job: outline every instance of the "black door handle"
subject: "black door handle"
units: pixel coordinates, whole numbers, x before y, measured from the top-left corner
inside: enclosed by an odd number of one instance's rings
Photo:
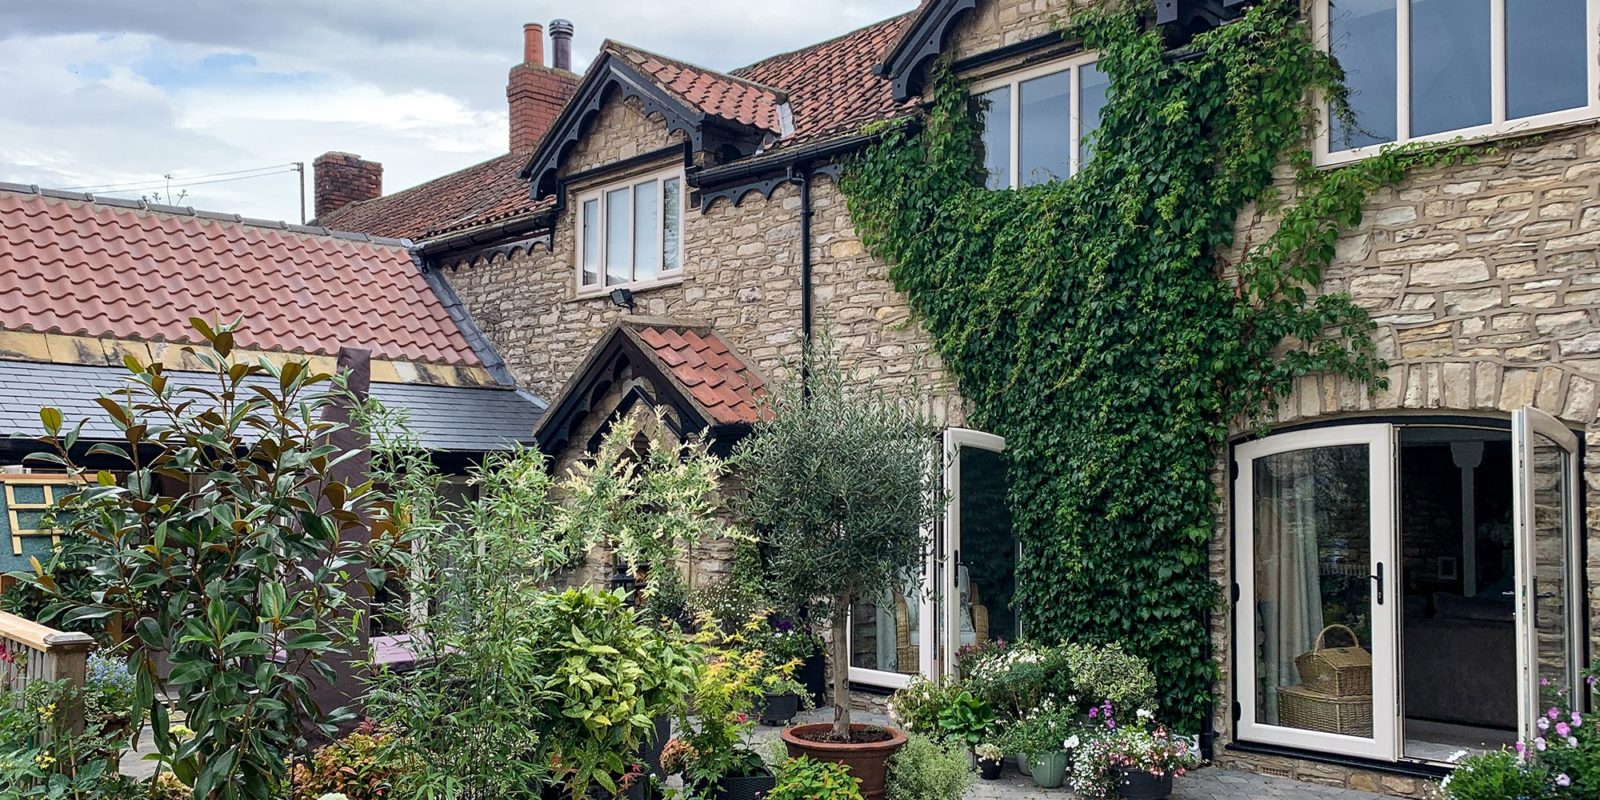
[[[1380,561],[1376,566],[1376,574],[1369,577],[1376,582],[1376,602],[1380,605],[1384,604],[1385,597],[1384,564]]]

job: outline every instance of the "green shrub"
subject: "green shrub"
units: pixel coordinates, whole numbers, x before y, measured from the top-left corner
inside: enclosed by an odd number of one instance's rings
[[[1074,693],[1078,698],[1079,708],[1088,709],[1109,701],[1119,715],[1130,716],[1138,709],[1148,709],[1154,701],[1156,685],[1154,676],[1145,660],[1124,651],[1119,643],[1102,646],[1092,645],[1065,644],[1060,647],[1066,668],[1070,673]]]
[[[904,746],[891,757],[888,767],[887,800],[959,800],[975,780],[969,762],[968,748],[955,745],[941,745],[924,736],[911,735]]]
[[[846,766],[837,763],[816,761],[803,757],[785,759],[775,772],[776,786],[766,794],[766,800],[864,800],[858,779],[853,777]]]
[[[289,800],[318,800],[327,794],[338,793],[350,800],[390,800],[404,796],[399,791],[401,776],[407,771],[404,760],[394,758],[394,736],[369,724],[364,724],[353,733],[338,741],[318,749],[307,763],[296,764],[289,772]]]
[[[116,774],[116,758],[127,745],[124,732],[105,732],[88,726],[76,733],[68,723],[67,708],[86,703],[83,693],[63,681],[34,680],[19,693],[8,690],[0,682],[0,796],[9,800],[130,800],[138,794],[133,780]]]
[[[1526,762],[1515,753],[1503,751],[1475,754],[1464,759],[1441,785],[1444,795],[1451,800],[1541,800],[1550,796],[1548,787],[1549,775],[1543,768]]]
[[[932,735],[938,731],[940,715],[965,691],[960,685],[953,682],[939,684],[917,675],[904,687],[893,694],[888,702],[888,710],[891,717],[905,732]]]

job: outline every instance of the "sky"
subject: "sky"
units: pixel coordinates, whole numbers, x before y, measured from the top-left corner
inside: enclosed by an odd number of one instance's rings
[[[507,152],[505,78],[522,53],[522,23],[568,18],[574,25],[573,65],[582,71],[606,37],[717,69],[730,69],[848,32],[915,7],[912,0],[0,0],[0,180],[132,198],[157,194],[156,200],[270,219],[300,221],[300,180],[289,164],[306,163],[306,203],[311,205],[311,163],[318,154],[337,149],[383,163],[385,192],[398,190]]]

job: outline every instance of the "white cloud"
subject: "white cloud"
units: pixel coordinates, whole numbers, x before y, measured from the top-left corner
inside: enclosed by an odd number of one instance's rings
[[[145,181],[166,174],[193,176],[310,160],[328,149],[355,152],[384,164],[386,189],[393,191],[504,152],[506,71],[521,54],[521,23],[563,17],[575,22],[574,62],[582,70],[606,37],[716,68],[730,69],[852,30],[914,7],[914,0],[598,0],[546,2],[503,0],[245,0],[225,3],[178,0],[53,0],[0,6],[0,180],[64,187]],[[275,174],[251,180],[192,185],[185,204],[270,218],[298,219],[300,198],[294,174]]]

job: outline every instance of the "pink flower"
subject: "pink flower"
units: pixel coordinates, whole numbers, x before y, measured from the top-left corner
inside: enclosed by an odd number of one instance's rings
[[[1541,677],[1540,682],[1540,687],[1549,687],[1549,679]]]
[[[1528,755],[1525,743],[1518,741],[1515,745],[1515,750],[1521,759],[1526,760]]]
[[[1556,720],[1559,716],[1559,709],[1553,706],[1547,711],[1547,717],[1551,720]]]
[[[1583,725],[1581,714],[1577,711],[1572,711],[1571,718],[1572,725],[1579,727]]]
[[[1555,725],[1556,733],[1561,736],[1566,737],[1570,735],[1571,729],[1567,723],[1563,722],[1560,722]]]
[[[1534,742],[1535,748],[1540,751],[1543,751],[1547,749],[1547,745],[1546,740],[1542,737],[1535,737]]]
[[[1541,717],[1536,720],[1536,726],[1542,731],[1547,731],[1550,726],[1550,720],[1544,717]]]

